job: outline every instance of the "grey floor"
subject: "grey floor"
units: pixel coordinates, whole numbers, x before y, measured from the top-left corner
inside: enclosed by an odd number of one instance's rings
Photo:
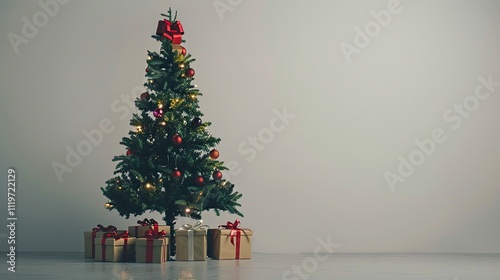
[[[17,279],[52,280],[63,279],[75,280],[80,279],[101,279],[116,280],[135,279],[139,280],[160,279],[177,279],[181,280],[194,279],[287,279],[294,280],[317,279],[337,279],[341,280],[364,279],[384,279],[413,280],[419,279],[446,280],[500,280],[500,254],[360,254],[342,254],[322,255],[306,254],[286,255],[262,254],[254,253],[252,260],[227,260],[223,261],[211,260],[204,262],[177,262],[173,261],[162,264],[116,263],[107,263],[95,262],[89,259],[84,259],[82,253],[19,253],[16,260],[16,273],[7,271],[6,253],[0,256],[1,262],[0,279],[4,280]]]

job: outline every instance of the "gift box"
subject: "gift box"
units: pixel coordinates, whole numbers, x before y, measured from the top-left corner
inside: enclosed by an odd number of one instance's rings
[[[163,237],[161,238],[137,238],[135,244],[136,262],[141,263],[163,263],[168,260],[169,244],[169,237]]]
[[[166,232],[166,235],[170,235],[170,226],[159,225],[157,226],[130,226],[128,227],[129,231],[131,237],[139,237],[144,236],[145,232],[149,230],[154,230],[152,231],[158,232],[162,231]]]
[[[84,234],[84,254],[85,258],[94,258],[95,256],[95,238],[102,238],[104,234],[105,233],[110,232],[114,232],[118,229],[110,224],[108,227],[103,227],[103,226],[99,224],[94,228],[90,231],[85,231]]]
[[[199,222],[194,226],[187,224],[176,230],[175,238],[176,242],[176,261],[206,261],[207,251],[207,246],[206,229],[201,224],[201,222]]]
[[[114,262],[135,261],[135,249],[136,237],[128,237],[128,232],[126,236],[118,237],[111,235],[105,235],[101,238],[95,238],[95,261]]]
[[[229,222],[226,226],[221,226],[217,229],[209,229],[207,232],[207,249],[208,257],[219,260],[232,259],[251,259],[251,244],[253,232],[251,229],[239,228],[239,222],[237,219],[234,224]]]
[[[170,234],[170,226],[166,225],[158,225],[158,223],[153,219],[143,219],[145,220],[140,220],[136,222],[140,225],[133,226],[129,226],[128,229],[129,233],[131,237],[143,237],[148,230],[153,230],[154,234],[162,231],[164,231],[168,237]]]

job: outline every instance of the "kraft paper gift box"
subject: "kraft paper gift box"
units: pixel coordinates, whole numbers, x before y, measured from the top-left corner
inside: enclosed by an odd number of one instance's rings
[[[144,236],[146,232],[147,231],[151,229],[152,230],[156,233],[160,232],[163,230],[166,234],[168,237],[170,234],[170,226],[166,225],[158,225],[158,223],[153,219],[147,220],[149,219],[144,219],[143,221],[139,220],[137,223],[140,225],[133,226],[129,226],[128,229],[129,233],[131,237],[144,237]]]
[[[103,227],[100,223],[97,227],[93,228],[92,231],[85,231],[84,234],[84,254],[85,258],[94,258],[95,256],[95,238],[102,238],[104,234],[104,233],[117,231],[117,228],[111,225],[107,227]],[[123,232],[122,230],[120,233]]]
[[[161,238],[137,238],[135,245],[136,258],[136,262],[141,263],[163,263],[168,260],[169,252],[169,237],[163,237]]]
[[[219,260],[238,259],[251,259],[251,244],[253,232],[251,229],[235,228],[219,228],[217,229],[209,229],[207,232],[208,257]]]
[[[175,231],[176,251],[176,261],[206,261],[207,257],[207,240],[206,236],[207,234],[206,229],[202,228],[194,228],[191,226],[185,227],[186,225]]]
[[[128,233],[126,237],[121,237],[117,239],[113,236],[107,236],[105,235],[101,238],[96,238],[95,243],[95,260],[105,262],[116,262],[135,261],[135,249],[136,237],[128,237]]]

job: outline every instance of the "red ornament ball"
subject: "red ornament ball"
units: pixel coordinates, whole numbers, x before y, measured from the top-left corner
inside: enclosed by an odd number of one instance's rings
[[[175,133],[172,137],[172,139],[171,139],[173,144],[176,145],[180,145],[182,142],[182,137],[180,135],[176,134]]]
[[[214,149],[212,151],[211,149],[209,156],[210,154],[210,158],[215,159],[217,159],[219,157],[219,153],[218,150]]]
[[[190,78],[194,76],[195,74],[195,70],[191,68],[188,68],[185,73],[186,77],[189,77]]]
[[[148,68],[146,68],[145,71],[148,72],[151,70]]]
[[[214,171],[212,175],[215,180],[220,180],[222,177],[222,172],[217,170],[218,171]]]
[[[204,178],[202,176],[198,176],[195,180],[195,184],[198,186],[203,186],[204,184]]]
[[[182,50],[181,48],[181,53],[184,57],[187,53],[187,52],[186,48],[182,47],[181,46]]]
[[[176,169],[171,173],[171,177],[175,179],[177,179],[181,177],[182,175],[182,173],[177,169]]]
[[[159,118],[161,118],[162,117],[164,113],[162,108],[158,108],[154,110],[153,113],[154,117]]]
[[[145,92],[140,95],[140,100],[149,100],[150,96],[148,92]]]
[[[126,155],[129,156],[133,154],[133,151],[130,149],[129,148],[126,152]]]

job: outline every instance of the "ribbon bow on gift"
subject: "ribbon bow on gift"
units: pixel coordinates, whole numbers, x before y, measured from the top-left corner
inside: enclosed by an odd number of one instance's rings
[[[239,225],[240,225],[240,221],[238,219],[233,223],[232,224],[229,220],[226,225],[222,225],[221,227],[223,227],[227,229],[238,229]]]
[[[209,228],[209,226],[207,225],[202,225],[203,220],[198,220],[195,225],[187,224],[185,224],[178,229],[180,230],[195,230],[203,228]]]
[[[127,231],[123,232],[119,234],[118,235],[115,231],[115,237],[114,235],[115,240],[118,240],[122,238],[127,238],[129,237],[129,233],[130,232]]]
[[[124,238],[124,245],[122,255],[123,253],[124,258],[126,258],[127,254],[127,243],[129,235],[129,231],[125,231],[119,234],[115,231],[110,231],[105,233],[104,232],[101,243],[102,249],[102,255],[101,257],[103,261],[106,261],[106,251],[105,242],[107,238],[113,238],[116,240],[120,240],[118,239]]]
[[[154,239],[158,239],[164,237],[166,234],[164,230],[163,230],[160,232],[156,232],[152,230],[147,230],[144,235],[144,237],[150,239],[148,240]]]
[[[246,228],[239,228],[240,222],[239,220],[235,220],[234,224],[228,221],[226,225],[222,225],[218,227],[221,228],[230,229],[230,241],[233,246],[235,246],[235,259],[239,259],[240,257],[240,245],[241,231],[248,238],[246,231],[246,230],[250,230]],[[236,239],[236,243],[235,245],[235,241]]]
[[[113,237],[116,240],[118,240],[122,238],[128,238],[129,236],[129,232],[127,231],[123,232],[119,234],[115,231],[110,231],[112,232],[107,232],[103,234],[103,237],[104,239]]]
[[[218,227],[220,227],[231,230],[230,233],[230,240],[232,245],[236,246],[234,242],[234,241],[238,234],[238,232],[243,231],[246,236],[246,234],[245,229],[243,229],[239,228],[240,224],[240,222],[237,218],[234,223],[232,223],[228,221],[226,225],[222,225]]]
[[[173,43],[171,44],[181,44],[182,42],[182,36],[184,32],[182,25],[179,21],[171,22],[167,20],[163,20],[158,22],[158,25],[156,33],[158,36],[162,36],[168,39]]]
[[[159,224],[153,219],[149,219],[145,218],[145,219],[141,221],[142,220],[138,220],[137,223],[138,224],[142,226],[154,226]]]
[[[117,231],[117,228],[115,226],[111,225],[110,225],[107,227],[105,227],[100,224],[98,224],[97,227],[92,228],[92,231],[95,232],[101,231],[104,232],[110,232]]]
[[[195,251],[194,238],[195,230],[200,230],[204,228],[209,228],[209,226],[207,225],[202,225],[203,220],[199,220],[193,225],[189,224],[185,224],[178,229],[180,231],[187,231],[187,259],[190,260],[195,260]]]
[[[107,233],[114,232],[118,231],[117,230],[116,226],[110,225],[107,227],[105,227],[100,224],[99,223],[96,227],[92,228],[92,237],[91,235],[92,243],[92,257],[95,257],[95,239],[97,234],[96,233],[100,231]]]

